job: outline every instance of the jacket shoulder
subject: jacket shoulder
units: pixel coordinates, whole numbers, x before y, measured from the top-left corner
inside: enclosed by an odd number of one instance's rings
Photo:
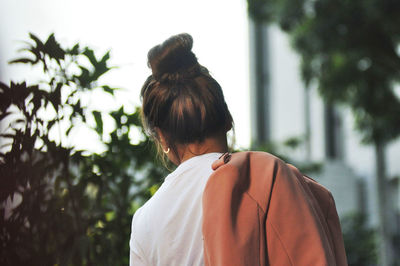
[[[281,168],[287,168],[286,164],[277,157],[269,153],[254,151],[248,151],[246,152],[238,152],[231,155],[229,161],[224,162],[224,158],[220,158],[219,166],[210,177],[206,186],[206,191],[224,187],[224,189],[229,188],[233,190],[240,195],[245,193],[255,201],[265,213],[268,205],[269,196],[274,181]]]

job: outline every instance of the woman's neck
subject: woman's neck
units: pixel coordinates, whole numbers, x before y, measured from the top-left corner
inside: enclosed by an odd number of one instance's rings
[[[193,143],[184,145],[180,145],[178,148],[178,152],[180,156],[180,163],[181,163],[195,156],[196,156],[208,153],[215,153],[213,152],[222,153],[227,152],[228,150],[227,142],[225,134],[223,135],[225,136],[220,136],[210,137],[204,140],[203,142],[199,143]]]

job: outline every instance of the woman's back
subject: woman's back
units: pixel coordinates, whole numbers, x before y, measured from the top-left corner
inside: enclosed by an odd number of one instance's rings
[[[213,161],[217,160],[221,153],[209,153],[193,157],[179,165],[176,170],[167,176],[163,184],[151,199],[134,214],[132,225],[132,231],[130,243],[131,251],[131,265],[169,265],[204,265],[203,258],[203,245],[201,228],[202,218],[202,196],[205,185],[212,172],[211,165]]]
[[[200,65],[195,55],[192,51],[193,39],[189,34],[181,34],[171,37],[161,44],[154,47],[148,52],[148,64],[152,72],[145,82],[141,90],[142,104],[142,121],[147,133],[154,139],[161,154],[163,150],[166,158],[179,167],[168,176],[155,195],[141,208],[135,213],[132,223],[132,229],[130,245],[131,249],[131,265],[175,265],[179,266],[192,265],[203,265],[202,216],[202,196],[205,185],[212,172],[211,163],[228,150],[226,133],[233,127],[233,121],[225,101],[221,87],[204,66]]]

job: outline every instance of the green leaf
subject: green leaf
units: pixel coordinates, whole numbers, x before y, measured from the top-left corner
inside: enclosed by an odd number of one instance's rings
[[[43,50],[44,45],[42,41],[35,35],[32,33],[29,34],[29,35],[32,40],[36,43],[36,48],[40,49],[38,50]]]
[[[83,53],[83,55],[85,55],[93,66],[97,65],[98,63],[93,50],[88,48],[89,47],[85,47],[85,49]]]
[[[54,126],[57,121],[57,119],[53,119],[55,120],[50,120],[47,125],[47,130],[50,131],[53,126]]]
[[[108,61],[110,57],[110,53],[109,51],[104,54],[100,61],[97,60],[95,56],[94,51],[86,47],[83,53],[88,59],[92,65],[94,69],[94,70],[91,74],[91,78],[92,80],[96,80],[102,75],[108,71],[111,69],[107,66],[107,61]]]
[[[85,117],[83,107],[82,109],[80,98],[75,105],[74,103],[72,106],[73,110],[73,112],[71,116],[72,117],[77,117],[79,115],[81,117],[83,121],[85,121]]]
[[[68,54],[73,55],[78,55],[80,52],[80,48],[79,43],[78,43],[74,45],[72,49],[68,49],[67,52]]]
[[[35,57],[34,63],[32,64],[35,64],[39,62],[42,62],[43,64],[43,68],[44,72],[47,71],[47,65],[44,59],[42,54],[44,49],[44,45],[42,41],[35,35],[31,33],[30,34],[29,33],[30,37],[35,43],[36,45],[37,46],[31,45],[26,50],[33,54]]]
[[[102,58],[99,63],[102,64],[106,65],[107,62],[110,58],[110,51],[107,51]]]
[[[119,89],[117,88],[111,88],[110,86],[106,85],[102,86],[102,87],[104,91],[113,95],[114,95],[114,91]]]
[[[73,125],[71,124],[67,130],[66,133],[67,137],[69,135],[71,130],[73,129]]]
[[[47,94],[47,98],[52,104],[55,110],[58,111],[61,106],[61,89],[63,85],[62,83],[58,83],[55,89],[51,92]]]
[[[84,88],[89,89],[91,88],[90,84],[92,81],[92,79],[90,73],[88,69],[82,66],[79,66],[80,70],[81,70],[81,74],[78,76],[74,76],[75,80],[76,78],[80,86]]]
[[[150,195],[153,196],[159,188],[160,186],[159,184],[155,184],[149,188]]]
[[[95,119],[96,125],[95,131],[96,129],[96,131],[100,136],[102,139],[103,129],[103,122],[101,113],[98,111],[93,111],[92,113]]]
[[[34,64],[36,61],[29,58],[20,58],[18,59],[17,59],[9,61],[9,64],[22,63],[27,63]]]
[[[59,62],[65,58],[65,51],[61,48],[60,44],[56,41],[54,34],[51,34],[44,45],[43,50],[49,57],[54,59],[58,62]]]
[[[115,213],[114,211],[110,211],[106,213],[105,212],[105,217],[107,222],[108,222],[112,221],[115,217]]]
[[[284,141],[283,145],[284,145],[290,148],[294,149],[300,146],[301,145],[303,140],[299,137],[291,137]]]

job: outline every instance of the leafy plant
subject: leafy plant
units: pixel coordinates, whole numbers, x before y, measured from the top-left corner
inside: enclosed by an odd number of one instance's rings
[[[141,128],[138,109],[133,113],[126,112],[123,106],[117,106],[111,111],[91,110],[87,102],[95,94],[107,94],[113,99],[116,89],[106,85],[99,85],[99,79],[113,68],[108,65],[109,52],[98,58],[92,49],[75,44],[70,48],[63,48],[52,33],[45,42],[30,33],[30,41],[24,51],[26,55],[10,63],[30,64],[34,68],[40,68],[42,73],[38,83],[30,85],[25,82],[6,84],[0,81],[0,120],[4,129],[0,136],[2,147],[0,151],[0,265],[128,265],[129,254],[130,221],[134,212],[151,194],[150,187],[157,187],[165,173],[164,169],[154,162],[154,149]],[[100,153],[79,150],[72,145],[71,138],[83,126],[89,127],[104,151]],[[103,121],[106,117],[114,122],[114,127],[106,139]]]

